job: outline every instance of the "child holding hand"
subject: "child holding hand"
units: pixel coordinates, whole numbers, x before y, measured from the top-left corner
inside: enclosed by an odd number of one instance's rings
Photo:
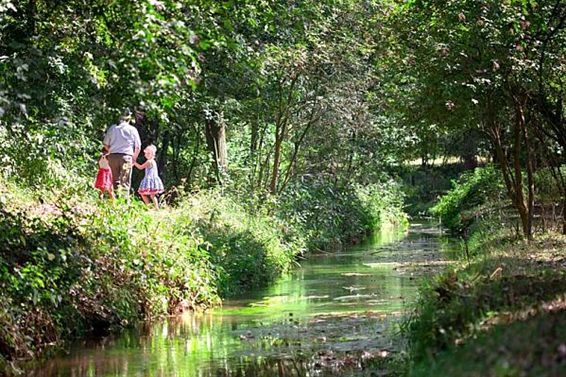
[[[107,159],[108,151],[105,146],[102,149],[102,154],[98,162],[99,167],[95,182],[94,187],[100,190],[99,195],[99,199],[104,199],[104,193],[107,192],[111,200],[114,200],[113,183],[113,178],[111,170]]]
[[[134,161],[134,166],[140,170],[145,169],[145,175],[140,184],[138,191],[142,198],[145,204],[149,205],[153,202],[156,209],[159,209],[159,204],[156,196],[164,191],[164,186],[158,174],[158,168],[155,160],[156,148],[154,145],[149,145],[144,150],[144,155],[146,160],[142,165]]]

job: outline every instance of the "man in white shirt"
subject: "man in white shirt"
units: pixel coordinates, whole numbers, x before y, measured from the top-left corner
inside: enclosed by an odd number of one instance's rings
[[[120,118],[119,124],[112,125],[108,130],[104,138],[103,144],[108,148],[109,153],[107,157],[112,172],[113,180],[113,185],[115,189],[121,188],[125,190],[125,195],[127,199],[130,193],[132,170],[133,161],[136,161],[141,147],[141,143],[139,134],[136,128],[130,124],[132,118],[131,113],[127,112]]]

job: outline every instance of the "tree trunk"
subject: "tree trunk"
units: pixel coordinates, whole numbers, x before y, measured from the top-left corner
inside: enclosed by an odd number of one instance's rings
[[[275,194],[277,191],[277,186],[279,175],[279,167],[281,159],[281,150],[283,139],[285,132],[285,122],[277,122],[276,127],[275,134],[276,140],[275,138],[274,155],[272,173],[270,185],[269,190],[271,194]]]
[[[251,161],[255,161],[255,156],[258,149],[259,131],[259,126],[258,122],[252,122],[251,124],[251,128],[250,149],[250,157]]]
[[[284,91],[283,86],[285,79],[279,80],[279,94],[278,107],[275,124],[276,126],[275,134],[274,153],[272,172],[269,188],[269,191],[272,195],[277,193],[278,182],[280,173],[280,167],[282,155],[282,148],[283,142],[286,136],[290,113],[293,102],[294,89],[299,78],[299,74],[296,74],[291,77],[287,91],[287,96],[283,98]]]
[[[200,137],[196,137],[195,143],[194,144],[193,151],[190,164],[189,167],[186,178],[187,179],[187,183],[190,183],[193,172],[197,162],[198,157],[202,139]],[[194,133],[197,135],[198,131],[195,126]],[[178,147],[178,152],[180,149],[180,147]]]
[[[222,113],[216,113],[215,115],[206,119],[205,126],[205,132],[208,148],[213,157],[213,168],[215,171],[216,179],[218,184],[222,185],[222,177],[227,171],[227,148],[226,141],[225,124]]]
[[[515,99],[516,105],[517,128],[520,130],[524,140],[526,160],[525,164],[527,176],[527,189],[528,195],[525,209],[526,223],[524,223],[523,231],[528,240],[532,240],[534,197],[535,193],[534,172],[534,167],[530,137],[527,128],[525,115],[524,111],[527,99],[525,95]],[[522,195],[522,183],[518,178],[517,181],[520,186],[520,190]],[[515,156],[516,160],[519,156]]]
[[[258,187],[264,187],[263,180],[264,172],[266,168],[262,160],[262,153],[264,144],[264,140],[266,132],[267,123],[260,127],[261,123],[260,117],[258,116],[257,120],[251,124],[251,136],[249,153],[249,157],[251,168],[249,176],[251,191],[255,191]]]
[[[258,153],[257,160],[257,167],[258,173],[257,175],[255,187],[267,188],[267,182],[269,179],[268,175],[269,165],[270,160],[274,145],[271,145],[263,157],[261,153]],[[266,134],[266,129],[264,128],[260,136],[260,140],[258,150],[259,151],[263,150],[265,142],[264,141]]]
[[[160,149],[159,150],[159,156],[157,160],[159,173],[164,177],[166,175],[167,163],[167,152],[169,147],[170,139],[170,135],[171,135],[169,131],[165,131],[163,135]]]
[[[294,167],[295,167],[299,151],[299,150],[309,131],[314,124],[318,121],[319,117],[316,113],[316,102],[313,106],[309,119],[305,125],[303,130],[298,138],[294,143],[294,148],[288,168],[284,175],[285,177],[281,186],[280,191],[281,192],[285,189],[289,182],[293,173]]]
[[[520,161],[519,157],[521,149],[521,129],[516,125],[513,129],[514,142],[513,149],[513,172],[502,145],[501,134],[501,127],[493,120],[491,120],[490,131],[493,145],[496,153],[496,157],[500,166],[502,172],[508,195],[519,215],[524,236],[530,239],[529,224],[529,216],[527,204],[525,202],[522,184],[522,175]]]

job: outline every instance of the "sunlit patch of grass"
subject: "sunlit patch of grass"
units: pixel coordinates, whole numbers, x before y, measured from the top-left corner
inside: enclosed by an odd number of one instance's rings
[[[433,166],[452,164],[462,163],[462,159],[457,156],[441,156],[436,158],[427,160],[427,164]],[[413,160],[404,162],[406,165],[413,166],[422,166],[423,162],[422,158],[418,158]],[[488,162],[489,158],[482,156],[477,156],[478,163],[482,164]]]

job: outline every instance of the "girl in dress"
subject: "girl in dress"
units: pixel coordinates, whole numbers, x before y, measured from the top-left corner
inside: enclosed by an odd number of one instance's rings
[[[159,204],[156,196],[164,191],[164,186],[158,174],[157,165],[155,160],[156,148],[154,145],[149,145],[144,150],[144,155],[147,161],[142,164],[135,162],[134,165],[139,169],[145,169],[145,175],[140,184],[138,191],[142,198],[145,204],[150,205],[152,201],[156,209],[159,209]]]
[[[108,151],[105,146],[102,149],[102,154],[98,162],[99,168],[96,178],[94,187],[100,190],[99,195],[99,199],[103,200],[104,196],[104,192],[108,192],[110,200],[114,200],[113,183],[113,179],[111,170],[107,159]]]

